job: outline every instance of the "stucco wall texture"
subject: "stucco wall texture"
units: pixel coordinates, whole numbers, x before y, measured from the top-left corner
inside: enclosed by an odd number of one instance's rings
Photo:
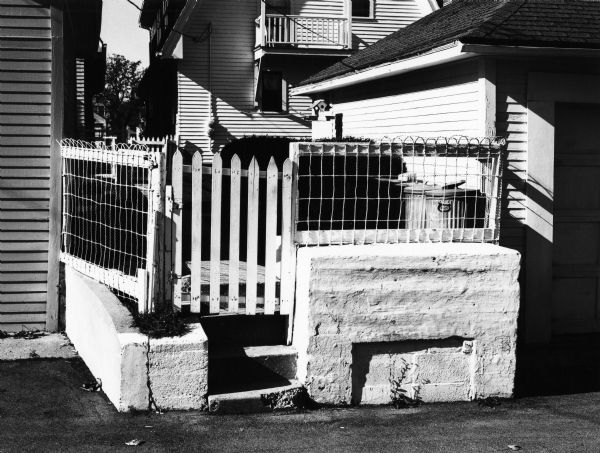
[[[190,324],[190,332],[180,337],[151,339],[132,326],[133,319],[130,313],[107,287],[66,266],[66,333],[93,375],[101,381],[102,390],[119,411],[126,412],[133,410],[162,409],[205,409],[207,403],[208,369],[208,339],[200,324]]]
[[[339,246],[319,248],[301,248],[298,252],[296,317],[293,342],[298,351],[298,377],[315,401],[330,404],[382,404],[391,402],[391,387],[402,388],[409,397],[427,402],[468,400],[493,396],[510,397],[513,393],[516,358],[517,322],[519,307],[519,288],[517,280],[520,266],[519,252],[489,244],[398,244],[392,245]]]

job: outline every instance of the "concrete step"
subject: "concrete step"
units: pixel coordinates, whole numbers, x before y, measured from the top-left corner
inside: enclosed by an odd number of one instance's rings
[[[261,387],[256,389],[236,392],[214,394],[208,396],[209,412],[215,414],[234,414],[270,412],[276,410],[282,410],[306,407],[308,401],[305,389],[296,381],[290,381],[287,385],[279,386],[273,386],[269,383],[263,383]]]
[[[215,344],[220,346],[245,346],[278,345],[284,343],[287,337],[287,328],[288,316],[275,315],[263,316],[229,315],[225,316],[209,316],[201,318],[201,323],[209,340],[209,344]]]
[[[209,393],[226,393],[238,391],[255,390],[260,383],[269,383],[274,386],[285,386],[291,380],[296,378],[297,360],[297,352],[293,347],[281,345],[269,346],[221,347],[209,346]]]

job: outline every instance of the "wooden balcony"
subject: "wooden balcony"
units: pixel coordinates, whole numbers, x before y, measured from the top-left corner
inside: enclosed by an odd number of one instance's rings
[[[308,52],[312,54],[346,51],[350,51],[352,44],[351,23],[346,17],[313,17],[301,15],[287,15],[265,14],[256,19],[256,48],[261,54],[268,53],[297,53],[301,51]]]

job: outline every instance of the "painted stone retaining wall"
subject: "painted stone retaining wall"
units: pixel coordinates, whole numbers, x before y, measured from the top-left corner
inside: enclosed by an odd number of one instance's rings
[[[132,326],[133,319],[129,312],[108,288],[66,266],[66,333],[93,375],[101,380],[103,391],[119,411],[146,410],[155,406],[160,409],[205,409],[207,404],[208,362],[208,340],[200,324],[192,325],[189,333],[180,337],[151,339]]]
[[[401,244],[395,245],[343,246],[298,249],[296,313],[293,342],[298,352],[298,378],[317,402],[333,404],[381,404],[390,402],[392,387],[404,390],[408,396],[428,401],[458,401],[493,396],[510,397],[513,393],[519,300],[518,278],[520,258],[518,252],[489,244]]]

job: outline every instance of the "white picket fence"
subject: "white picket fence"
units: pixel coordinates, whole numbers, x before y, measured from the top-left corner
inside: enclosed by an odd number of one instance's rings
[[[254,157],[247,169],[242,169],[239,157],[235,154],[226,167],[219,154],[214,155],[211,166],[205,165],[201,153],[195,152],[191,165],[184,165],[182,153],[177,150],[172,159],[172,184],[166,188],[167,198],[166,224],[173,228],[165,235],[172,237],[172,255],[174,284],[173,299],[175,305],[180,307],[189,303],[191,312],[215,315],[224,313],[254,315],[258,313],[269,315],[277,313],[288,315],[293,313],[295,273],[294,217],[295,213],[294,164],[288,158],[280,171],[272,158],[267,169],[262,171]],[[191,215],[191,257],[189,283],[189,296],[183,290],[183,215]],[[222,249],[222,210],[229,210],[228,251]],[[184,206],[184,177],[191,173],[191,207]],[[241,233],[246,235],[245,261],[241,261]],[[260,205],[265,207],[264,231],[261,232]],[[247,214],[245,229],[240,220],[243,203]],[[203,230],[210,227],[210,240],[203,244]],[[229,192],[224,192],[224,176],[229,178]],[[264,233],[264,249],[259,250],[259,236]],[[247,185],[247,200],[241,197],[243,184]],[[203,184],[204,178],[210,178],[210,190]],[[279,194],[281,198],[281,209],[277,210]],[[261,179],[266,190],[260,191]],[[279,221],[281,235],[276,234]],[[202,207],[210,201],[210,209]],[[259,264],[264,259],[264,266]]]

